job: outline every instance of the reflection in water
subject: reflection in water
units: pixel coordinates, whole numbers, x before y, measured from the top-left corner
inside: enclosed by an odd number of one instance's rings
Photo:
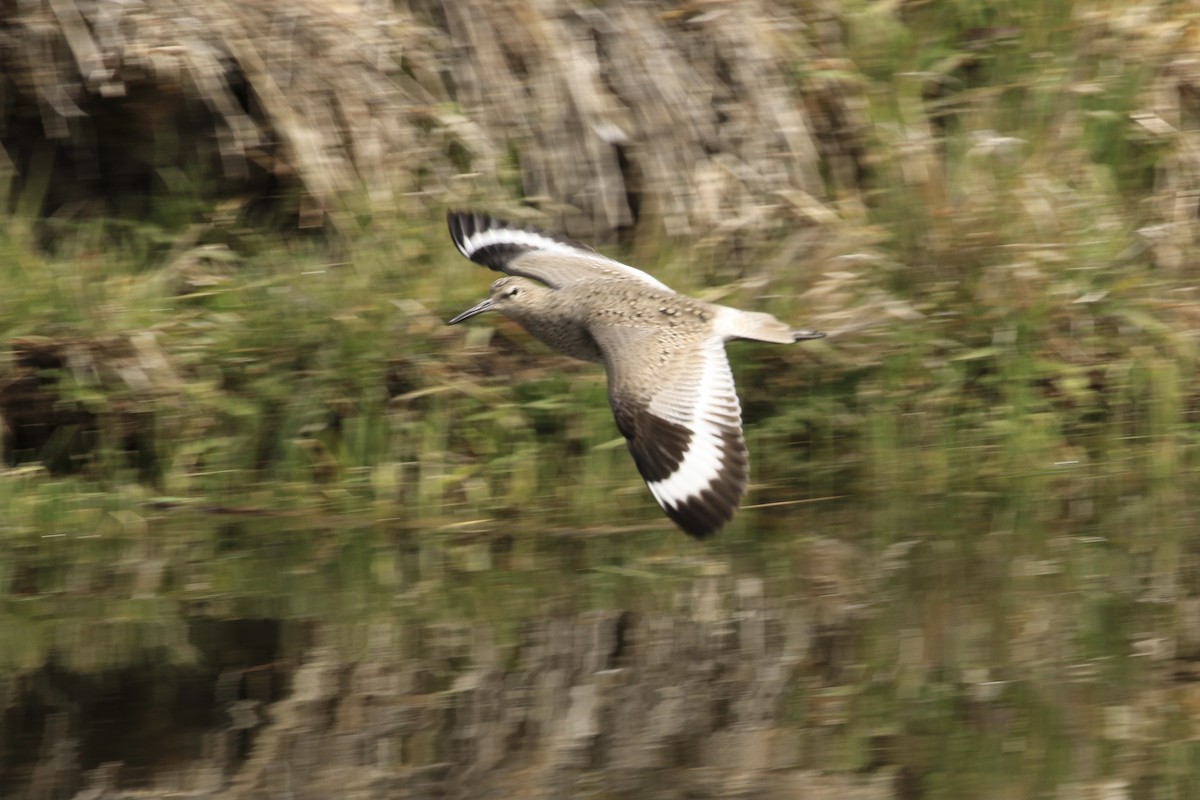
[[[147,515],[147,528],[6,542],[3,574],[5,707],[0,735],[0,781],[7,797],[67,797],[107,787],[111,798],[146,791],[198,797],[293,797],[564,796],[830,796],[871,798],[1090,793],[1117,785],[1187,797],[1200,788],[1200,763],[1192,723],[1200,642],[1200,563],[1192,537],[1198,510],[1176,486],[1093,475],[1063,464],[1044,480],[938,495],[897,491],[747,511],[745,522],[710,545],[682,543],[670,528],[612,534],[412,532],[380,526],[332,527],[280,518],[233,519],[176,510]]]

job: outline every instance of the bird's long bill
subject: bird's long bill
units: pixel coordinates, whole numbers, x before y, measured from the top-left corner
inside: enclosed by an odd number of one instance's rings
[[[474,316],[493,309],[493,300],[488,298],[456,316],[447,322],[448,325],[454,325]]]

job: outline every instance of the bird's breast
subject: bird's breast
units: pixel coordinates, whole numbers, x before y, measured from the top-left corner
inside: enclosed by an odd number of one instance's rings
[[[567,316],[555,316],[536,319],[527,319],[519,320],[529,333],[551,348],[561,353],[577,359],[598,363],[602,363],[603,359],[601,351],[583,323],[574,320]]]

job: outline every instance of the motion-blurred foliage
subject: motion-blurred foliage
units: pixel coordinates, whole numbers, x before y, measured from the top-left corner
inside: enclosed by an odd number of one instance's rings
[[[597,9],[516,26],[516,6],[451,7],[444,19],[410,9],[403,38],[380,37],[365,10],[354,10],[339,35],[308,7],[289,39],[233,37],[230,20],[263,26],[272,6],[215,7],[205,44],[172,49],[85,19],[108,71],[79,78],[88,53],[71,26],[37,32],[72,44],[53,72],[33,69],[42,51],[6,39],[16,121],[27,93],[58,91],[86,113],[52,126],[62,109],[40,106],[41,128],[11,125],[3,330],[12,347],[6,405],[28,413],[33,385],[51,422],[9,436],[8,459],[113,472],[127,450],[158,491],[177,497],[315,482],[431,520],[560,509],[571,524],[598,524],[609,493],[637,485],[614,440],[597,372],[526,350],[527,340],[512,327],[445,331],[439,321],[482,291],[488,278],[456,259],[437,220],[444,205],[468,202],[525,218],[495,184],[510,168],[546,213],[532,220],[594,233],[637,235],[629,255],[685,291],[755,306],[833,333],[827,344],[784,352],[744,346],[736,353],[755,449],[763,451],[764,501],[869,487],[882,446],[920,452],[946,450],[920,484],[933,492],[955,477],[955,449],[980,448],[1001,473],[1072,457],[1103,460],[1128,448],[1168,471],[1190,454],[1182,422],[1196,411],[1192,236],[1189,106],[1188,19],[1153,5],[1120,12],[1055,4],[983,11],[969,4],[799,8],[783,9]],[[318,237],[263,232],[264,207],[307,225],[327,221]],[[162,38],[176,22],[167,9],[141,9],[124,21]],[[344,108],[397,104],[393,121],[417,128],[374,128]],[[368,29],[379,59],[339,61],[351,33]],[[310,133],[329,141],[340,167],[297,143]],[[211,151],[212,133],[240,126],[249,133]],[[671,83],[709,86],[705,105]],[[147,192],[145,212],[123,204],[136,186]],[[331,106],[304,119],[296,115],[315,96]],[[285,69],[299,93],[272,94]],[[282,54],[303,44],[315,54],[310,64]],[[168,110],[189,108],[198,137]],[[563,473],[590,476],[562,496]],[[475,46],[447,56],[456,36]],[[359,197],[353,173],[375,186]],[[620,504],[639,520],[649,506]],[[11,32],[36,18],[15,16]]]

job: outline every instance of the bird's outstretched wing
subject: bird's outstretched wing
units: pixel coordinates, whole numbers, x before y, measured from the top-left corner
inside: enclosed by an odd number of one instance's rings
[[[617,422],[637,466],[655,498],[671,520],[692,537],[705,538],[720,529],[732,518],[744,493],[748,478],[748,458],[741,427],[740,406],[722,338],[714,332],[702,340],[684,341],[667,333],[618,327],[594,326],[590,331],[603,352],[608,373],[610,402]]]
[[[469,259],[493,270],[538,280],[553,288],[561,288],[569,284],[600,279],[621,279],[638,281],[661,290],[673,290],[643,271],[604,256],[583,244],[558,235],[474,212],[448,211],[447,219],[451,236],[459,251]]]

